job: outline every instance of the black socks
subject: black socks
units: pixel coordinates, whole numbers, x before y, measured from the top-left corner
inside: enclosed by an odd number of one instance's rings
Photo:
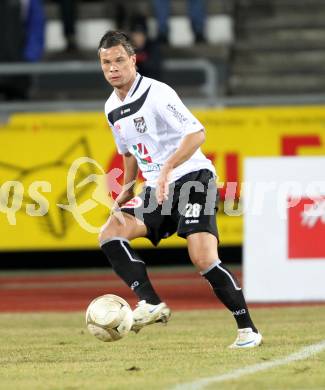
[[[220,300],[232,313],[236,321],[239,328],[252,328],[253,332],[258,332],[251,319],[243,293],[235,277],[222,265],[220,261],[217,261],[205,271],[200,273],[209,281],[216,295]]]
[[[156,305],[162,302],[152,286],[147,273],[145,264],[131,247],[126,239],[117,237],[101,243],[101,248],[108,259],[117,275],[133,290],[140,300],[146,300],[147,303]],[[207,269],[201,273],[208,281],[212,287],[216,295],[220,300],[232,313],[236,321],[239,328],[252,328],[253,332],[258,332],[251,319],[243,293],[235,277],[218,260]]]
[[[146,300],[147,303],[156,305],[162,302],[153,288],[148,277],[145,264],[131,247],[127,239],[117,237],[101,243],[101,248],[104,253],[105,254],[117,275],[133,290],[140,300]]]

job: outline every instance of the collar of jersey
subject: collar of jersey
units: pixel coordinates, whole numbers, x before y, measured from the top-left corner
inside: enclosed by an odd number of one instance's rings
[[[131,96],[141,76],[137,71],[136,76],[136,77],[134,81],[125,98],[123,101],[120,99],[116,93],[115,94],[117,98],[122,104],[126,104],[129,99]]]

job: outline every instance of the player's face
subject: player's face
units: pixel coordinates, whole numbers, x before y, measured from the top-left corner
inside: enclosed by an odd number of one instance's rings
[[[136,75],[136,70],[135,66],[136,62],[136,56],[134,55],[129,56],[128,54],[122,45],[118,45],[107,49],[100,49],[99,55],[102,69],[105,77],[109,84],[110,84],[115,88],[122,88],[129,85],[131,87]]]

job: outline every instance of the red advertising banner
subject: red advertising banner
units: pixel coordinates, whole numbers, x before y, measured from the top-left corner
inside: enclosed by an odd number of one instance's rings
[[[304,197],[293,207],[288,208],[288,259],[306,259],[325,258],[325,197],[321,197],[317,199],[311,199]],[[293,202],[291,198],[289,202]]]

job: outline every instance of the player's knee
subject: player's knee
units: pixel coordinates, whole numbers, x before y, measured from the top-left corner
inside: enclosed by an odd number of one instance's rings
[[[117,221],[115,217],[114,216],[108,220],[102,227],[100,231],[98,239],[99,239],[99,243],[106,241],[115,237],[124,237],[125,235],[125,227]]]
[[[215,260],[215,257],[214,259],[210,258],[205,255],[197,254],[191,254],[190,258],[191,258],[192,263],[200,270],[203,270],[209,267]]]
[[[206,269],[218,259],[218,254],[214,251],[208,249],[210,248],[197,248],[193,250],[193,247],[189,252],[190,258],[193,264],[200,270],[204,270]]]
[[[110,228],[110,226],[106,224],[102,226],[100,232],[98,236],[98,240],[100,244],[104,241],[112,237],[113,233]]]

